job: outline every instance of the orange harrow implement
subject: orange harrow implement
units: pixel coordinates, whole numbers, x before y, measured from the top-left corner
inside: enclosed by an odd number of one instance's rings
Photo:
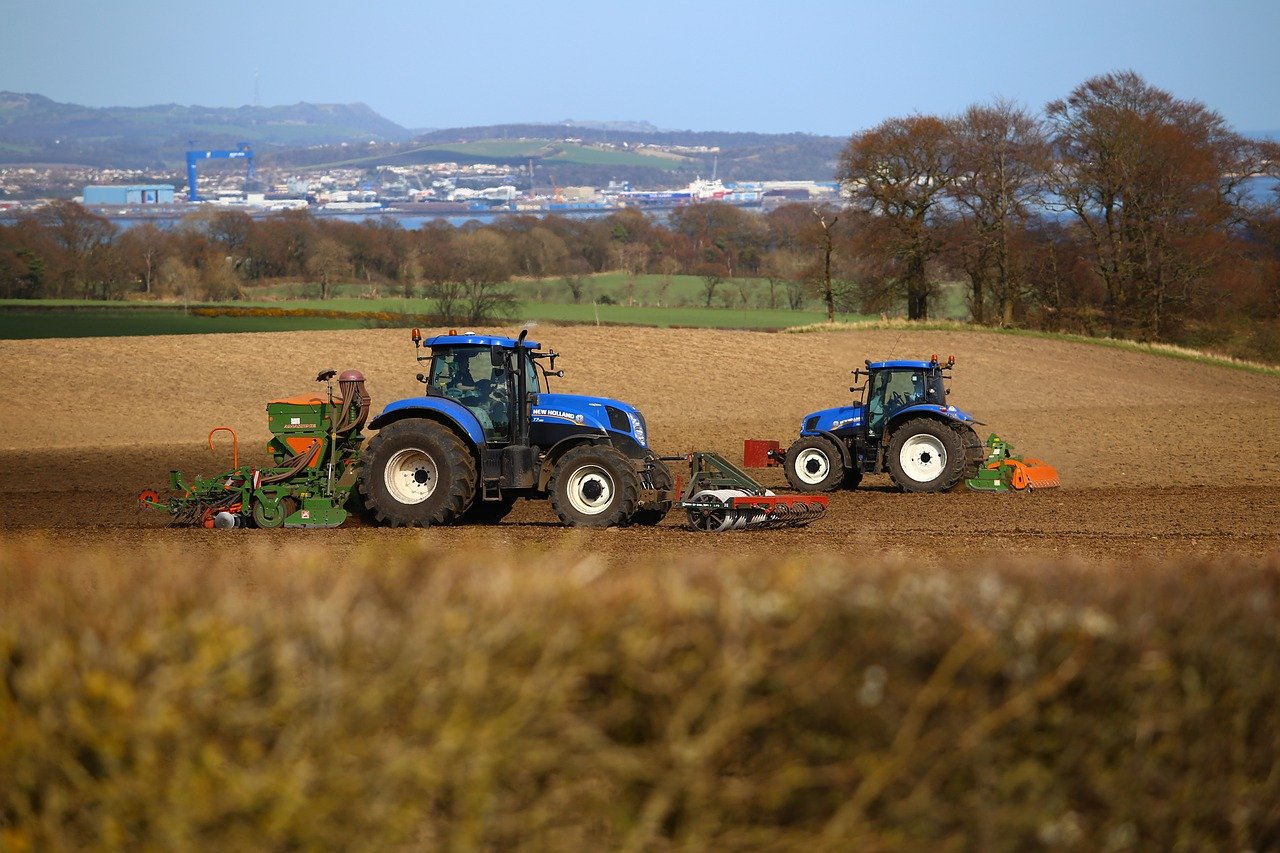
[[[986,443],[987,454],[975,477],[966,481],[969,488],[979,491],[996,492],[1023,491],[1059,487],[1061,483],[1057,469],[1039,459],[1018,457],[1013,454],[1013,448],[997,435],[991,433]]]

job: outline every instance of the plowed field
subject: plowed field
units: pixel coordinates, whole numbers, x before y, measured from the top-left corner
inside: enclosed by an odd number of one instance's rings
[[[211,549],[269,550],[318,543],[339,559],[345,550],[413,541],[456,552],[590,551],[619,564],[640,553],[899,555],[904,562],[965,563],[990,554],[1031,555],[1113,563],[1193,554],[1257,556],[1280,548],[1280,378],[1151,355],[1063,342],[966,332],[863,331],[803,334],[543,326],[530,335],[564,354],[556,390],[614,396],[646,412],[654,448],[664,454],[711,448],[740,461],[743,438],[794,439],[802,414],[848,400],[849,371],[865,359],[956,355],[952,402],[975,415],[1025,454],[1046,458],[1062,472],[1062,489],[999,497],[960,490],[944,495],[907,496],[893,491],[887,477],[869,477],[859,491],[834,493],[828,515],[807,529],[710,535],[685,530],[678,512],[657,528],[592,531],[560,528],[544,502],[522,502],[501,525],[395,531],[354,525],[331,531],[219,531],[166,529],[164,514],[135,510],[139,488],[164,486],[169,468],[209,475],[230,468],[230,448],[205,449],[205,435],[212,426],[233,426],[250,461],[267,438],[264,407],[267,400],[312,390],[319,369],[356,367],[365,372],[375,407],[416,392],[414,352],[405,330],[385,330],[0,342],[10,392],[1,414],[5,471],[0,483],[0,528],[5,539],[39,539],[51,548],[176,549],[193,561]],[[779,470],[757,472],[768,486],[784,484]]]

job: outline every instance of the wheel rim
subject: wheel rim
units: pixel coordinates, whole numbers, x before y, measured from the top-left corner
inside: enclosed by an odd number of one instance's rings
[[[435,491],[438,481],[438,468],[430,455],[418,448],[406,448],[395,453],[388,461],[384,469],[384,483],[388,492],[394,499],[403,504],[418,504],[428,499]]]
[[[732,525],[731,510],[721,498],[707,491],[703,491],[694,495],[692,500],[706,505],[705,508],[691,508],[686,511],[690,525],[697,530],[704,532],[719,532],[729,529]]]
[[[926,434],[918,434],[907,439],[901,448],[899,458],[900,466],[905,475],[917,482],[926,482],[936,479],[945,471],[947,463],[947,453],[944,445],[937,437]]]
[[[797,455],[793,468],[798,478],[806,484],[815,485],[824,481],[830,473],[830,460],[826,453],[818,448],[806,448]]]
[[[572,507],[578,512],[584,515],[597,515],[606,511],[612,502],[614,491],[614,483],[609,473],[600,466],[588,465],[574,470],[570,475],[566,485],[567,497]]]

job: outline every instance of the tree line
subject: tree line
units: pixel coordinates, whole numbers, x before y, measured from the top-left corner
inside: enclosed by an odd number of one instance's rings
[[[603,271],[702,277],[707,305],[723,283],[750,277],[768,281],[770,306],[799,308],[815,300],[828,310],[899,314],[918,320],[931,318],[943,283],[963,281],[971,320],[979,324],[1014,325],[1176,342],[1211,343],[1244,329],[1257,347],[1280,357],[1280,222],[1275,189],[1258,190],[1260,179],[1277,176],[1277,145],[1241,137],[1213,110],[1155,88],[1132,71],[1093,77],[1037,114],[1008,100],[971,106],[958,117],[915,115],[891,118],[849,138],[836,169],[847,196],[840,208],[787,203],[762,215],[714,202],[677,208],[661,220],[631,209],[596,218],[515,215],[454,227],[441,221],[408,231],[389,219],[339,223],[294,210],[258,220],[235,210],[200,210],[169,230],[145,223],[125,230],[72,202],[56,201],[0,228],[0,296],[118,298],[134,293],[190,299],[236,299],[266,282],[307,281],[325,299],[339,282],[375,283],[384,292],[429,300],[437,313],[463,322],[499,318],[529,280],[562,279],[579,298],[586,276]]]

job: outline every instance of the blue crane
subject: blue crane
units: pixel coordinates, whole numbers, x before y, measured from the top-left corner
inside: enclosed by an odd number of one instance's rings
[[[233,150],[187,150],[186,157],[188,184],[188,200],[192,202],[200,200],[197,188],[197,163],[202,160],[215,159],[246,159],[247,163],[246,181],[251,181],[254,177],[253,152],[249,143],[239,143],[237,148]]]

